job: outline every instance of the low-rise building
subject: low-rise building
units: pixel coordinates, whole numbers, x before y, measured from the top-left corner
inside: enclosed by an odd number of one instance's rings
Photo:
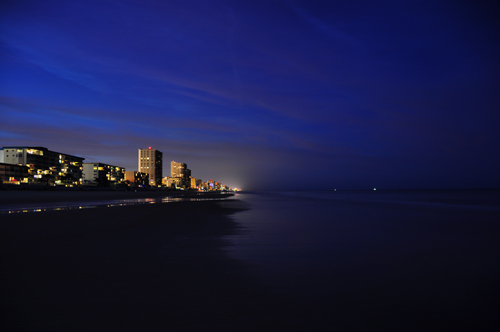
[[[174,188],[176,189],[183,188],[185,187],[184,178],[179,177],[175,177],[167,176],[168,177],[164,177],[162,182],[164,186],[168,187],[169,188]]]
[[[149,186],[149,174],[141,172],[135,171],[125,171],[124,174],[124,179],[126,183],[130,186],[135,187],[142,187]]]
[[[100,186],[113,186],[119,184],[124,183],[124,176],[125,168],[120,167],[106,164],[102,163],[83,163],[83,185]]]
[[[84,158],[79,157],[63,153],[52,151],[44,147],[34,147],[19,146],[15,147],[2,147],[3,162],[7,164],[11,164],[28,167],[28,182],[33,183],[44,183],[58,185],[76,185],[81,184],[82,178],[82,165]]]

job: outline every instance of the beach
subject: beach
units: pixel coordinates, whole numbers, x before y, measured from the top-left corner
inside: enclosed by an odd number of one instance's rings
[[[391,193],[386,197],[369,193],[339,195],[332,193],[277,193],[239,194],[224,200],[189,201],[54,211],[0,214],[0,250],[2,271],[0,296],[2,300],[0,327],[3,331],[165,331],[254,331],[263,328],[292,331],[314,330],[329,331],[440,331],[460,328],[495,331],[498,326],[493,303],[500,294],[496,286],[499,275],[498,258],[500,232],[498,198],[500,194],[496,191],[464,194]],[[40,204],[48,193],[29,193],[29,204]],[[87,200],[91,197],[79,192],[65,194],[68,201]],[[129,199],[124,196],[136,193],[111,193],[102,194],[101,199]]]
[[[3,331],[86,331],[189,330],[228,330],[236,327],[240,330],[252,330],[252,327],[262,326],[262,320],[275,319],[267,310],[273,300],[245,275],[243,266],[235,260],[227,258],[223,251],[226,244],[221,237],[237,233],[239,228],[227,216],[239,210],[231,208],[231,202],[224,202],[225,208],[213,201],[175,203],[32,213],[2,214],[0,219],[2,279],[1,283],[2,313],[1,326]],[[38,201],[36,193],[31,195],[32,202]],[[71,199],[81,198],[80,193]]]

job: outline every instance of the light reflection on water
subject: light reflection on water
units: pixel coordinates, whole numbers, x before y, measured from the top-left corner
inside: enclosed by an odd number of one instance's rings
[[[227,199],[226,197],[218,198],[197,198],[164,197],[160,198],[142,198],[132,199],[112,200],[93,202],[62,202],[58,203],[36,204],[29,206],[25,205],[21,206],[22,205],[7,207],[0,207],[0,214],[29,213],[38,212],[57,211],[81,209],[104,208],[135,205],[150,204],[157,204],[187,201],[206,201],[223,200]]]

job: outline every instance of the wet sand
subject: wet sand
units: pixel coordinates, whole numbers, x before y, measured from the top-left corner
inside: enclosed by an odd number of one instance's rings
[[[221,193],[181,191],[159,191],[147,190],[114,191],[110,190],[102,191],[79,191],[75,190],[65,191],[64,190],[58,191],[42,190],[38,191],[26,190],[20,190],[14,191],[6,190],[0,192],[0,207],[22,204],[37,204],[67,202],[96,202],[110,200],[132,199],[139,198],[156,198],[168,196],[173,197],[220,197],[226,195]]]

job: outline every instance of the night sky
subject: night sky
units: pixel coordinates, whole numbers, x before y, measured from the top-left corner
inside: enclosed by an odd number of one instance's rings
[[[163,151],[164,175],[169,175],[170,160],[186,163],[196,178],[213,179],[242,189],[363,189],[500,187],[500,4],[496,1],[84,1],[0,1],[0,146],[40,146],[137,171],[137,149],[151,147]]]

